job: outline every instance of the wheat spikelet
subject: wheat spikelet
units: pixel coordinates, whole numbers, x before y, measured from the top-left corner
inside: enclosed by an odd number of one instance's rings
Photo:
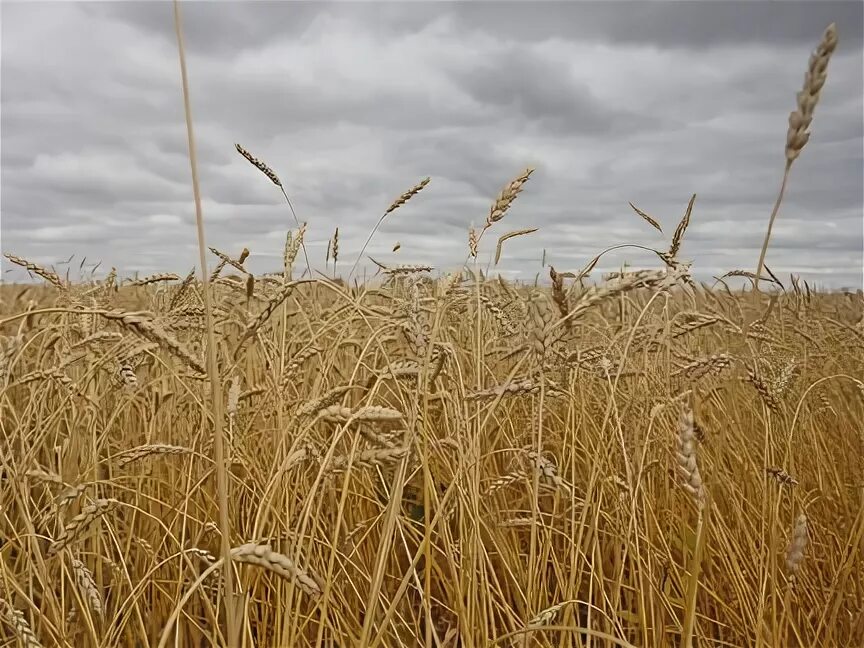
[[[292,274],[293,264],[300,249],[303,245],[307,225],[305,222],[300,225],[296,236],[289,230],[286,236],[286,239],[283,256],[283,280],[287,282],[291,278]]]
[[[58,495],[54,502],[56,509],[59,510],[69,505],[85,492],[89,488],[89,484],[83,483],[67,488]]]
[[[116,268],[112,267],[110,271],[101,284],[102,291],[106,296],[113,292],[117,292],[117,272]]]
[[[232,419],[236,416],[238,409],[241,391],[240,379],[235,374],[232,378],[228,393],[226,412]]]
[[[209,276],[208,283],[212,284],[216,282],[220,274],[227,264],[227,260],[226,262],[223,258],[216,266]]]
[[[799,482],[783,469],[778,467],[768,467],[765,471],[780,484],[786,486],[796,486]]]
[[[468,235],[469,253],[472,258],[476,258],[478,253],[479,239],[478,234],[473,226],[469,228]]]
[[[676,315],[671,328],[671,337],[675,339],[702,328],[712,325],[722,320],[717,317],[700,313],[687,312]]]
[[[770,390],[779,397],[782,397],[792,385],[797,377],[800,369],[798,364],[794,358],[783,365],[780,371],[771,382]]]
[[[488,400],[493,399],[499,396],[506,397],[511,397],[527,395],[535,395],[539,393],[541,387],[540,383],[531,378],[515,378],[507,383],[485,390],[470,393],[466,395],[466,400]],[[546,397],[560,397],[567,396],[565,392],[560,391],[554,383],[547,380]]]
[[[744,277],[755,281],[756,274],[745,270],[735,269],[727,272],[718,278],[721,280],[730,277]],[[772,277],[770,281],[780,284],[776,277]]]
[[[73,558],[71,562],[76,581],[82,598],[86,601],[91,611],[101,619],[104,614],[104,606],[102,598],[92,574],[83,562]]]
[[[248,248],[243,248],[239,257],[236,261],[226,254],[213,247],[209,247],[210,252],[219,258],[223,262],[223,266],[230,265],[243,274],[247,274],[247,270],[242,265],[245,260],[249,256],[249,252]]]
[[[69,348],[73,350],[85,346],[94,345],[100,343],[116,342],[123,339],[123,334],[115,331],[96,331],[77,342]]]
[[[792,163],[800,154],[809,139],[810,134],[808,130],[812,122],[814,112],[820,96],[821,91],[827,79],[827,67],[831,57],[838,43],[836,24],[832,23],[827,27],[817,48],[810,58],[802,89],[797,95],[797,109],[790,113],[785,153],[788,163]]]
[[[788,546],[786,557],[786,565],[787,573],[791,579],[795,579],[800,569],[803,559],[805,550],[808,543],[808,527],[806,514],[802,513],[797,518],[792,531],[792,537]]]
[[[745,380],[751,384],[756,390],[767,406],[775,413],[779,413],[782,408],[780,402],[767,383],[752,370],[748,370]]]
[[[279,382],[280,389],[284,390],[293,376],[307,360],[321,353],[321,348],[311,345],[296,353],[291,357]]]
[[[486,494],[490,495],[497,491],[507,487],[526,478],[525,472],[521,470],[515,470],[492,480],[487,487]]]
[[[555,270],[554,266],[550,266],[550,277],[552,284],[552,299],[558,309],[559,315],[566,318],[569,312],[569,306],[567,294],[564,289],[563,276]],[[564,322],[565,330],[570,331],[572,327],[572,320],[568,317]]]
[[[478,298],[481,305],[491,314],[507,335],[514,335],[517,331],[512,321],[504,311],[487,296],[481,293]]]
[[[838,43],[836,26],[833,22],[826,29],[817,50],[810,57],[802,89],[796,96],[797,108],[789,114],[785,151],[786,164],[781,186],[769,220],[767,231],[761,249],[754,280],[754,294],[757,292],[774,223],[784,195],[791,167],[809,140],[810,134],[809,130],[822,89],[827,79],[827,66]],[[793,278],[796,295],[800,294],[796,280]]]
[[[350,455],[334,457],[328,466],[331,471],[345,471],[349,465],[360,468],[373,468],[377,466],[389,466],[394,464],[404,458],[408,453],[408,448],[390,447],[388,448],[366,450],[356,453],[352,458]]]
[[[7,378],[9,371],[9,367],[15,354],[23,343],[23,336],[17,335],[4,338],[0,347],[0,384]]]
[[[336,227],[334,233],[331,243],[330,249],[331,249],[334,266],[334,268],[338,261],[339,249],[339,229],[340,228]]]
[[[428,185],[430,181],[429,176],[409,190],[398,197],[388,208],[385,212],[385,215],[389,214],[403,205],[414,196],[419,193],[422,189]]]
[[[121,363],[118,368],[118,373],[121,381],[127,390],[134,390],[138,384],[138,380],[134,368],[130,365],[125,363]]]
[[[404,264],[402,265],[386,267],[381,270],[385,275],[396,276],[430,272],[434,269],[433,266],[416,264]]]
[[[210,552],[208,550],[194,547],[190,547],[185,549],[185,553],[193,555],[197,557],[204,562],[209,565],[214,564],[217,560],[215,556]]]
[[[416,357],[425,358],[427,347],[429,343],[430,329],[429,323],[426,314],[420,307],[419,287],[415,284],[412,289],[412,297],[408,303],[408,316],[402,329],[402,331],[409,347]]]
[[[256,158],[239,144],[235,144],[235,147],[238,152],[254,166],[260,170],[265,175],[277,186],[281,188],[283,186],[280,180],[274,171],[270,167],[260,160]]]
[[[566,494],[569,494],[571,489],[563,479],[558,475],[556,466],[549,460],[535,451],[529,451],[528,456],[533,463],[535,467],[540,473],[542,480],[554,488],[562,491]]]
[[[727,354],[716,354],[704,358],[700,358],[690,361],[689,363],[672,373],[673,376],[683,376],[691,380],[696,380],[707,375],[718,375],[733,364],[734,358]]]
[[[647,214],[641,210],[636,207],[632,202],[627,202],[636,213],[653,227],[662,233],[662,229],[660,225],[657,221]]]
[[[39,469],[26,470],[25,475],[30,478],[47,484],[62,486],[67,486],[67,485],[60,476],[54,473]]]
[[[546,355],[548,330],[552,320],[552,312],[545,296],[539,293],[535,293],[532,297],[528,309],[530,321],[530,328],[528,336],[533,349],[537,356],[542,359]]]
[[[676,263],[676,258],[685,232],[689,225],[693,207],[697,194],[693,194],[689,202],[685,213],[674,232],[670,248],[667,253],[659,255],[670,267],[675,267]]]
[[[705,506],[705,492],[697,462],[697,451],[694,427],[693,413],[689,406],[685,405],[682,409],[678,427],[678,447],[676,456],[679,472],[684,479],[683,488],[689,493],[700,510]]]
[[[355,387],[348,385],[333,388],[320,397],[309,401],[300,406],[297,411],[297,416],[313,416],[326,409],[338,403],[347,392]]]
[[[404,415],[396,410],[389,408],[378,406],[366,406],[355,409],[338,405],[332,405],[322,409],[318,413],[319,418],[322,420],[335,423],[344,423],[350,420],[372,422],[397,421],[402,420]]]
[[[48,548],[46,556],[51,557],[80,537],[93,521],[115,509],[120,503],[114,499],[97,499],[87,506],[83,508],[81,512],[70,520]]]
[[[150,275],[143,278],[132,281],[129,285],[133,287],[141,287],[158,283],[170,281],[175,281],[179,280],[179,276],[173,273],[159,273],[157,274]]]
[[[418,362],[413,360],[398,360],[393,362],[387,367],[370,377],[369,385],[374,384],[375,380],[417,378],[420,374],[421,370]]]
[[[274,311],[293,291],[295,287],[301,283],[300,281],[293,281],[283,285],[279,292],[270,299],[267,304],[253,319],[248,322],[243,331],[237,344],[238,350],[246,340],[253,336],[258,329],[267,321]]]
[[[519,176],[510,182],[500,193],[491,207],[486,223],[485,228],[491,227],[492,224],[501,220],[518,195],[523,190],[523,186],[528,180],[534,169],[529,167]]]
[[[173,455],[188,454],[193,452],[190,448],[167,444],[148,444],[132,448],[115,455],[119,467],[124,467],[133,462],[155,455]]]
[[[667,270],[644,270],[627,274],[619,279],[599,287],[594,287],[582,295],[568,317],[575,320],[581,317],[590,309],[618,295],[640,288],[651,288],[666,289],[689,279],[689,268],[681,264],[677,264]]]
[[[53,368],[48,370],[31,372],[18,379],[19,384],[27,384],[27,383],[50,379],[58,382],[68,390],[70,394],[76,395],[80,395],[80,392],[72,379],[64,372],[59,368]]]
[[[120,310],[99,312],[104,318],[115,321],[145,338],[166,348],[176,356],[182,360],[192,369],[200,374],[205,374],[206,370],[199,360],[193,355],[189,349],[173,336],[156,324],[148,314],[137,312],[128,312]]]
[[[10,603],[3,598],[0,598],[0,613],[5,620],[11,625],[23,648],[42,648],[42,646],[32,629],[23,612],[17,609]]]
[[[167,310],[172,311],[183,302],[183,300],[190,287],[194,281],[195,277],[195,268],[193,267],[173,293]]]
[[[540,626],[549,624],[556,618],[559,612],[573,601],[566,601],[546,608],[533,617],[528,623],[529,626]]]
[[[251,543],[232,548],[231,555],[232,560],[239,562],[253,565],[273,572],[295,583],[309,596],[316,598],[321,595],[322,589],[314,577],[306,571],[298,567],[286,556],[272,550],[270,546]]]
[[[3,255],[10,261],[15,264],[23,267],[29,271],[41,277],[59,289],[64,291],[68,288],[56,273],[20,257],[8,253]]]

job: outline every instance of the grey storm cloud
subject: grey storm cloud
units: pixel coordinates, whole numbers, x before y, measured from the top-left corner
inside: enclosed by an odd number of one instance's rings
[[[496,237],[510,230],[537,226],[538,232],[508,241],[497,272],[533,281],[544,257],[560,271],[578,269],[603,248],[631,243],[664,249],[692,194],[698,195],[682,251],[700,279],[754,266],[782,175],[786,124],[811,53],[828,23],[836,22],[840,38],[806,148],[794,166],[767,260],[774,271],[831,287],[862,287],[863,80],[861,2],[764,2],[715,0],[684,2],[251,2],[227,1],[181,3],[208,242],[233,254],[248,245],[253,271],[278,270],[285,234],[295,221],[279,190],[234,151],[237,142],[272,166],[282,179],[301,220],[308,222],[307,246],[314,264],[323,271],[327,239],[340,227],[340,270],[347,272],[374,223],[396,197],[428,175],[433,180],[423,192],[385,220],[367,253],[384,263],[426,263],[447,271],[465,262],[468,227],[482,225],[497,192],[528,166],[537,169],[514,206],[483,240],[483,264],[492,256]],[[0,100],[2,136],[1,249],[48,265],[85,257],[122,273],[187,272],[198,257],[172,2],[3,2]],[[610,254],[600,270],[659,262],[651,253],[628,247]],[[665,233],[656,232],[629,209],[629,200],[661,222]],[[27,273],[4,262],[4,280],[21,280]]]

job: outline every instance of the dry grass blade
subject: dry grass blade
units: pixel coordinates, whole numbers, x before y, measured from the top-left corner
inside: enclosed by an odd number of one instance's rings
[[[581,270],[576,274],[574,278],[577,283],[582,281],[583,279],[587,277],[596,266],[603,254],[598,254]]]
[[[497,265],[501,256],[503,243],[512,238],[529,234],[537,231],[538,228],[530,228],[509,232],[504,234],[498,239],[496,249],[494,265]]]

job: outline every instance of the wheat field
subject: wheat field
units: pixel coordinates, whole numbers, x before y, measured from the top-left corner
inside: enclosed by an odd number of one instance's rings
[[[699,206],[694,195],[669,226],[676,226],[653,268],[594,276],[602,251],[581,270],[548,269],[550,282],[531,285],[496,278],[492,262],[507,254],[506,240],[534,230],[505,231],[507,213],[530,188],[531,168],[503,186],[480,229],[468,232],[463,269],[447,274],[425,266],[385,266],[366,283],[312,270],[304,245],[305,222],[288,231],[281,270],[256,276],[245,267],[251,252],[211,250],[206,274],[69,278],[9,253],[6,260],[29,270],[39,283],[0,286],[0,646],[126,647],[459,646],[725,647],[864,646],[864,297],[816,290],[797,277],[779,278],[764,264],[768,235],[755,273],[735,269],[712,284],[698,282],[679,250]],[[803,147],[837,34],[830,26],[812,60],[789,127],[784,180]],[[426,178],[394,200],[377,224],[435,186]],[[239,145],[236,149],[288,199],[277,173]],[[336,268],[341,251],[336,230],[324,261]],[[634,206],[634,216],[663,232],[663,224]]]

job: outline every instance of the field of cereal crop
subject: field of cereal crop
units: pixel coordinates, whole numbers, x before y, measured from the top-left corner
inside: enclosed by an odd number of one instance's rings
[[[464,269],[446,275],[424,266],[385,266],[367,283],[308,272],[303,223],[288,233],[282,269],[255,276],[244,264],[254,250],[209,250],[207,274],[69,279],[9,253],[6,260],[30,270],[37,282],[0,287],[0,646],[127,647],[427,646],[760,647],[864,646],[864,330],[861,294],[820,292],[795,277],[776,277],[760,261],[757,273],[730,270],[730,281],[747,279],[746,289],[696,282],[679,250],[690,220],[700,218],[698,197],[683,200],[681,214],[663,224],[636,208],[633,217],[668,234],[668,248],[656,251],[656,267],[594,277],[595,260],[583,269],[549,269],[550,286],[497,279],[487,263],[507,253],[507,240],[531,230],[507,230],[507,213],[531,187],[531,168],[502,183],[482,226],[466,235]],[[789,121],[786,176],[804,147],[837,33],[826,30]],[[240,145],[251,179],[283,187],[276,172]],[[379,222],[436,188],[427,178],[393,201]],[[341,254],[337,230],[327,250],[328,264]]]

